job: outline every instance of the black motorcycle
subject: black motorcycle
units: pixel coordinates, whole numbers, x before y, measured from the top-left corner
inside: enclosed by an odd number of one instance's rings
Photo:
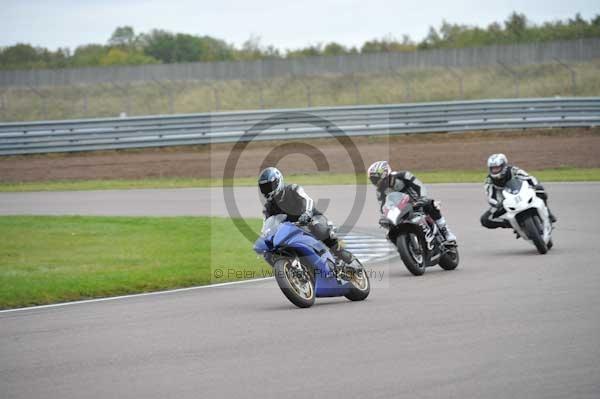
[[[459,254],[456,242],[446,242],[445,238],[433,219],[423,211],[423,203],[418,201],[413,202],[408,195],[400,192],[395,192],[388,195],[382,210],[383,214],[379,222],[380,225],[388,230],[388,239],[395,245],[404,264],[413,275],[422,275],[427,267],[438,265],[445,270],[453,270],[459,265]]]

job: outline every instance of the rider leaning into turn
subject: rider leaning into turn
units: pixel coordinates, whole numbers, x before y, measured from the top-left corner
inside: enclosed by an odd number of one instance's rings
[[[432,217],[447,241],[456,241],[457,239],[447,226],[445,219],[442,215],[438,202],[427,197],[426,189],[422,182],[418,179],[409,171],[403,171],[397,172],[393,171],[387,161],[377,161],[370,166],[368,170],[368,175],[371,182],[376,186],[377,198],[381,204],[382,209],[386,196],[392,192],[401,192],[410,196],[413,202],[417,202],[422,205],[425,213]]]
[[[547,207],[548,196],[543,187],[534,176],[530,175],[525,171],[515,166],[509,165],[507,158],[504,154],[492,154],[488,159],[487,164],[489,173],[484,183],[488,201],[490,208],[482,215],[480,220],[482,225],[487,228],[493,229],[498,228],[511,228],[510,223],[500,217],[506,212],[502,205],[503,197],[502,192],[507,182],[514,178],[526,181],[535,188],[537,196],[544,201]],[[551,222],[556,222],[556,219],[548,207]]]
[[[277,169],[273,167],[268,167],[260,173],[258,181],[259,189],[266,199],[263,212],[265,218],[279,214],[283,214],[287,215],[287,220],[291,222],[297,222],[302,225],[306,225],[314,236],[328,246],[335,257],[349,264],[353,262],[353,255],[348,251],[343,248],[343,243],[336,235],[333,226],[328,223],[328,219],[314,207],[314,201],[307,195],[302,187],[296,184],[284,184],[283,174]]]

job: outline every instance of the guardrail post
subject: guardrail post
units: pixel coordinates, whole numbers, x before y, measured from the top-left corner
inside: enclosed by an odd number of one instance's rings
[[[447,66],[445,67],[452,76],[456,79],[457,79],[459,86],[459,97],[460,99],[464,99],[464,90],[463,77],[462,75],[451,68]]]
[[[31,86],[28,86],[31,91],[38,96],[39,96],[42,101],[42,112],[41,112],[44,119],[48,119],[48,111],[47,100],[47,96],[45,95],[40,91]]]
[[[497,63],[503,67],[508,73],[512,75],[515,81],[515,97],[518,98],[520,97],[520,77],[518,73],[516,71],[509,67],[501,61],[497,61]]]
[[[571,76],[571,81],[572,95],[575,96],[577,95],[576,80],[576,71],[566,63],[559,61],[561,60],[555,57],[555,61],[561,66],[569,71]]]

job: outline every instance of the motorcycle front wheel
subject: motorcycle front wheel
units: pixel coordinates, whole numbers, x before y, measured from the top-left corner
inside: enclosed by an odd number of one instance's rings
[[[542,233],[543,225],[541,221],[538,216],[527,216],[523,221],[523,227],[529,239],[532,240],[536,248],[540,254],[546,254],[548,251],[548,247],[544,241]]]
[[[442,269],[447,270],[452,270],[456,269],[459,264],[459,257],[458,248],[453,248],[449,250],[440,258],[439,265]]]
[[[423,275],[426,269],[424,252],[418,236],[412,233],[408,233],[404,234],[400,234],[397,238],[396,243],[397,249],[402,260],[406,267],[413,275],[418,276]]]
[[[314,279],[309,271],[308,267],[304,265],[296,258],[281,258],[275,262],[274,267],[275,278],[283,294],[296,306],[300,308],[307,308],[312,306],[315,301],[315,286]]]

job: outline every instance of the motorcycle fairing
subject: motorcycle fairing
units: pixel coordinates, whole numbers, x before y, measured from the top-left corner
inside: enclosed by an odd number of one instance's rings
[[[442,253],[439,248],[436,249],[434,242],[438,233],[438,228],[432,218],[424,214],[416,214],[410,221],[421,228],[422,238],[425,242],[425,265],[430,266],[435,265]]]
[[[344,296],[352,287],[349,282],[344,281],[340,284],[336,278],[332,268],[335,261],[327,246],[307,232],[293,224],[288,222],[283,222],[279,227],[275,233],[271,237],[259,238],[254,248],[267,249],[259,253],[263,254],[274,250],[278,248],[291,250],[298,255],[299,255],[303,263],[313,267],[315,280],[315,293],[317,297]],[[267,245],[260,244],[261,238]]]
[[[530,240],[526,233],[521,226],[520,221],[520,215],[524,215],[531,212],[536,212],[542,221],[544,229],[543,239],[546,244],[550,241],[552,226],[549,217],[548,210],[543,200],[537,196],[535,191],[527,182],[516,179],[512,179],[507,183],[506,187],[503,191],[503,205],[506,213],[501,216],[508,221],[513,229],[526,240]]]
[[[272,247],[272,241],[271,241],[264,237],[259,237],[256,241],[253,248],[255,252],[262,255],[263,254],[269,251]]]

